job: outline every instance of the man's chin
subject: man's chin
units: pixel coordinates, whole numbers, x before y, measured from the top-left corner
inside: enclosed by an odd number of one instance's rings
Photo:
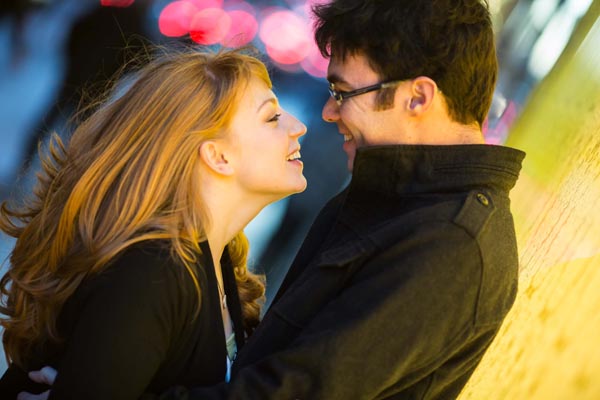
[[[352,173],[353,171],[354,157],[348,157],[347,166],[349,172]]]
[[[347,167],[349,172],[352,173],[353,169],[354,160],[356,155],[356,145],[354,141],[354,140],[348,142],[344,142],[343,146],[342,146],[345,154],[346,154],[348,160],[347,163]]]

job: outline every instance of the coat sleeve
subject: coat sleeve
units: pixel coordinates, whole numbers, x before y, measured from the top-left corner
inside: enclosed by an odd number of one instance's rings
[[[403,241],[378,254],[361,267],[342,291],[314,315],[291,344],[281,351],[270,354],[256,363],[241,369],[232,383],[211,388],[197,388],[188,392],[183,387],[163,395],[162,399],[367,399],[384,398],[427,376],[450,357],[472,332],[476,314],[482,270],[481,259],[477,242],[459,227],[433,229],[415,241]],[[276,318],[289,321],[294,320],[289,316],[295,311],[275,308]],[[297,298],[294,306],[302,309],[302,298]],[[311,284],[318,285],[319,277],[315,276]]]
[[[177,308],[181,307],[174,271],[169,271],[177,265],[160,263],[154,259],[143,256],[139,258],[130,257],[119,261],[100,276],[81,301],[72,333],[66,343],[66,350],[57,367],[58,375],[50,395],[50,399],[113,399],[136,399],[143,393],[165,358],[177,325]]]

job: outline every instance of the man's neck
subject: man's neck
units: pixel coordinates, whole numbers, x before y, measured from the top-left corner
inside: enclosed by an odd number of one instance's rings
[[[484,138],[481,129],[477,123],[470,124],[468,125],[446,120],[439,123],[430,123],[420,129],[417,134],[418,142],[413,144],[436,145],[449,145],[472,144],[484,144]]]

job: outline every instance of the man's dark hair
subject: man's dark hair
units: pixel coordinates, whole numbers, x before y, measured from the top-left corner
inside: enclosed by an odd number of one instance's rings
[[[477,0],[334,0],[330,3],[318,5],[313,8],[316,19],[315,38],[321,52],[326,57],[336,57],[342,60],[348,55],[362,54],[367,58],[372,69],[378,73],[383,80],[409,79],[421,76],[427,76],[434,79],[446,98],[450,116],[459,123],[467,124],[477,121],[481,126],[490,108],[497,76],[497,61],[491,19],[487,3]],[[382,92],[378,99],[380,103],[391,97]]]

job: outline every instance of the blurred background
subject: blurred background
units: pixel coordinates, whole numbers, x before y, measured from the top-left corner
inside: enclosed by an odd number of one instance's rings
[[[23,196],[31,191],[39,164],[37,157],[38,142],[44,142],[51,131],[65,134],[67,121],[85,95],[91,95],[147,41],[168,46],[188,43],[213,47],[252,44],[263,53],[270,66],[275,90],[283,107],[301,119],[309,128],[301,146],[305,175],[309,181],[308,190],[266,208],[246,230],[251,243],[250,266],[267,276],[267,304],[275,293],[303,238],[322,205],[342,188],[349,178],[344,155],[340,148],[343,140],[336,128],[321,121],[321,108],[328,96],[325,78],[327,61],[322,58],[313,42],[310,9],[316,0],[1,0],[0,6],[0,201]],[[580,238],[576,233],[595,221],[592,211],[600,197],[589,196],[581,203],[582,194],[571,189],[563,199],[580,199],[576,207],[567,208],[572,227],[557,240],[546,240],[563,231],[565,223],[547,210],[557,210],[557,196],[565,191],[565,186],[547,186],[561,182],[577,170],[572,162],[582,162],[581,142],[590,145],[593,135],[570,145],[564,139],[576,132],[599,133],[600,71],[597,54],[600,47],[599,0],[490,0],[497,38],[500,75],[491,110],[484,130],[487,143],[512,145],[528,152],[522,178],[515,190],[517,198],[515,213],[522,255],[523,287],[545,269],[538,261],[544,259],[547,267],[600,254],[600,242],[587,227]],[[598,145],[589,149],[585,188],[599,188]],[[4,271],[13,241],[0,233],[0,260]],[[469,388],[472,398],[503,398],[480,394],[488,386],[481,384]],[[557,242],[569,248],[554,256]],[[6,369],[3,358],[0,362],[0,373]],[[513,344],[511,348],[522,353],[524,349]],[[585,210],[585,217],[571,210]],[[540,297],[539,304],[545,304],[548,297]]]

